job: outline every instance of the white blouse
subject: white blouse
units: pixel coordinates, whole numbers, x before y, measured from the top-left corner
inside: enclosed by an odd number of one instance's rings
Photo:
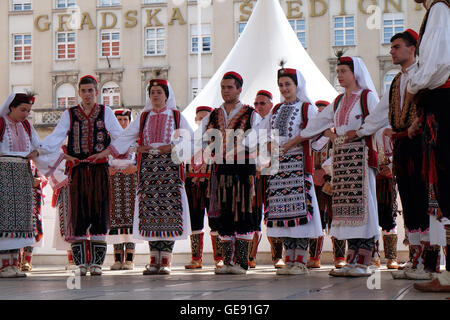
[[[362,89],[353,92],[351,98],[347,102],[345,95],[341,100],[336,113],[334,111],[334,101],[315,117],[310,119],[309,120],[306,128],[301,132],[301,136],[304,138],[312,137],[325,131],[326,130],[334,127],[336,129],[336,133],[340,136],[351,130],[358,130],[361,126],[363,122],[361,106],[360,105],[360,98],[363,90]],[[367,97],[367,101],[369,114],[374,110],[379,100],[377,96],[372,92],[370,92]]]
[[[176,141],[172,136],[175,131],[175,120],[172,109],[165,108],[161,111],[157,112],[150,110],[143,128],[143,145],[156,148],[162,145],[166,145]],[[129,126],[125,129],[121,135],[111,143],[110,148],[113,152],[114,156],[125,154],[133,144],[139,138],[140,134],[139,130],[140,128],[141,117],[139,116],[131,122]],[[180,124],[179,129],[187,130],[193,136],[193,131],[188,122],[182,114],[180,114]],[[181,134],[179,143],[184,138]]]
[[[442,3],[436,3],[430,10],[426,28],[421,41],[419,49],[419,65],[408,86],[408,92],[414,94],[423,89],[434,89],[444,84],[450,76],[450,8],[446,5]]]
[[[2,143],[0,141],[0,156],[4,155],[13,156],[25,157],[33,151],[38,149],[40,145],[40,139],[35,129],[30,122],[31,134],[31,139],[21,122],[17,123],[13,122],[8,116],[5,116],[5,130]]]

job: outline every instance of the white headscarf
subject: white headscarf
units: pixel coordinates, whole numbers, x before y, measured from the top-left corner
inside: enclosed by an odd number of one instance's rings
[[[351,57],[353,61],[354,69],[354,75],[358,85],[360,87],[363,89],[367,89],[371,90],[378,98],[378,95],[375,87],[368,70],[362,59],[357,57]]]
[[[313,105],[315,105],[315,104],[308,94],[306,87],[306,82],[304,77],[300,71],[296,69],[297,84],[296,93],[296,97],[302,102],[308,102]],[[286,101],[283,95],[281,95],[281,102],[282,102]]]
[[[3,103],[0,108],[0,117],[5,117],[10,111],[9,107],[11,103],[14,99],[16,94],[15,93],[11,93]]]
[[[169,82],[167,81],[169,96],[166,102],[166,105],[167,109],[177,109],[175,98],[175,95]],[[146,103],[144,108],[142,112],[146,112],[152,110],[153,108],[148,92],[146,94]]]

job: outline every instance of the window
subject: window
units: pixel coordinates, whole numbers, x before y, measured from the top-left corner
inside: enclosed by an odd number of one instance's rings
[[[164,0],[144,0],[144,4],[150,4],[159,3],[163,3],[166,1]]]
[[[197,96],[199,92],[198,83],[198,78],[191,78],[191,90],[192,100]],[[203,89],[209,81],[209,78],[201,78],[201,83]]]
[[[148,56],[157,55],[161,55],[165,54],[165,29],[163,28],[146,28],[145,31],[145,55]]]
[[[120,0],[100,0],[99,2],[99,6],[104,7],[112,6],[116,6],[120,5]]]
[[[31,0],[12,0],[12,10],[15,11],[25,11],[32,10]]]
[[[72,84],[66,83],[58,87],[56,91],[57,108],[68,108],[77,105],[76,94],[75,90]]]
[[[350,46],[355,45],[355,29],[354,16],[341,16],[337,17],[334,17],[334,46]]]
[[[298,20],[289,20],[289,22],[291,26],[295,33],[296,33],[297,37],[304,48],[306,48],[306,25],[305,20],[300,19]]]
[[[75,0],[56,0],[56,8],[58,9],[62,8],[66,8],[75,7],[76,3]]]
[[[201,25],[201,29],[199,33],[198,26],[199,25],[192,25],[191,28],[191,53],[196,53],[200,50],[201,53],[208,53],[212,51],[211,46],[211,29],[209,24],[207,25]]]
[[[399,70],[389,70],[385,75],[383,81],[383,87],[384,93],[388,90],[389,90],[391,84],[396,75],[398,74]]]
[[[32,38],[31,34],[15,34],[17,35],[13,35],[13,60],[16,61],[31,61],[32,55],[31,57],[32,51]]]
[[[102,96],[102,104],[106,106],[115,107],[120,106],[120,87],[114,82],[107,82],[103,87],[101,92]]]
[[[398,15],[397,13],[396,15],[390,14],[386,14],[383,18],[383,43],[386,44],[390,43],[390,39],[396,34],[404,31],[404,20],[402,14]]]
[[[75,46],[76,48],[75,40],[75,33],[73,32],[60,32],[62,33],[57,33],[56,39],[57,43],[57,53],[56,55],[58,60],[69,59],[75,59]]]
[[[101,35],[101,57],[119,57],[120,55],[120,32],[116,31],[113,31],[109,32],[102,32]]]
[[[245,22],[239,22],[238,25],[238,39],[244,30],[247,23]]]

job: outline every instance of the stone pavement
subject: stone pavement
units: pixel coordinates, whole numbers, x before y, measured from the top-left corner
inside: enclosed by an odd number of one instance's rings
[[[133,271],[111,271],[106,266],[102,276],[74,277],[73,271],[65,271],[63,266],[36,266],[27,278],[13,279],[0,278],[0,300],[186,300],[292,300],[436,300],[445,301],[450,299],[450,293],[420,293],[413,288],[414,281],[406,280],[392,280],[390,273],[386,268],[380,268],[379,273],[368,282],[368,278],[336,278],[328,275],[332,265],[326,265],[319,269],[312,270],[309,275],[283,276],[275,274],[275,269],[269,265],[259,265],[244,275],[215,275],[213,265],[208,265],[199,270],[186,270],[180,263],[173,266],[171,275],[142,276],[143,265],[138,265]]]

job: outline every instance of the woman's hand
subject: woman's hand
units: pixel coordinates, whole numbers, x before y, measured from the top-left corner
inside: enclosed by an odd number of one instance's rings
[[[99,153],[92,155],[86,159],[89,162],[97,163],[96,162],[107,157],[111,154],[111,151],[109,149],[105,149],[105,150]]]
[[[35,158],[39,156],[39,152],[36,150],[35,150],[31,152],[26,156],[26,159],[30,160],[34,160]]]
[[[136,150],[139,153],[146,153],[151,149],[153,149],[149,146],[138,146]]]
[[[170,145],[164,145],[160,146],[157,148],[160,152],[162,154],[166,154],[171,153],[172,149],[172,145],[168,144]]]

